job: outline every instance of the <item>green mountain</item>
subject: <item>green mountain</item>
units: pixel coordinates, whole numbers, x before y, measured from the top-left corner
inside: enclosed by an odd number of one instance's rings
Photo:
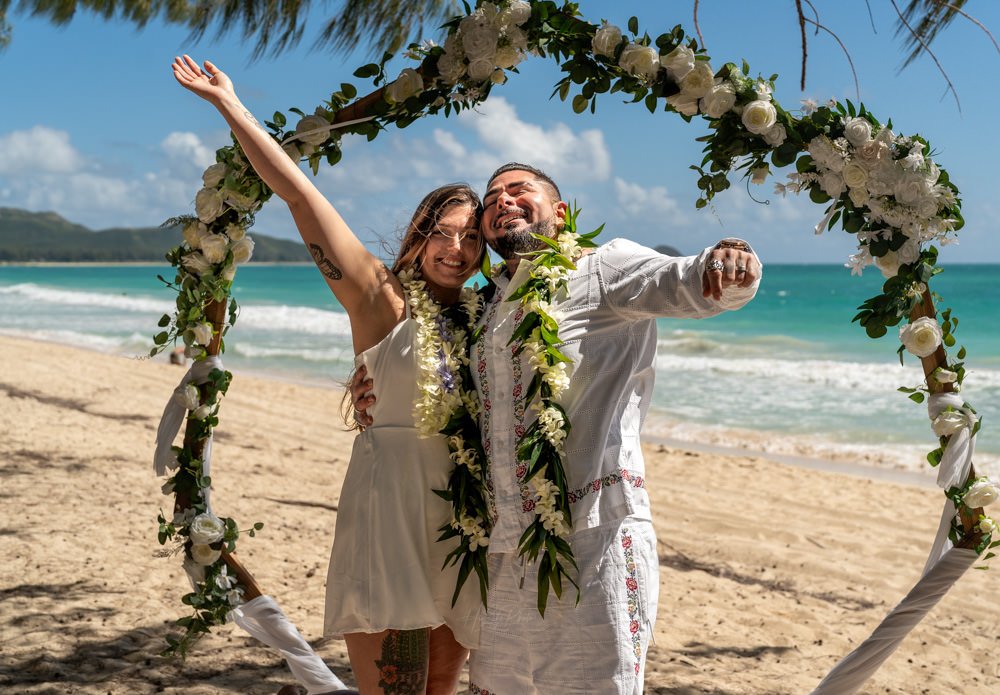
[[[70,222],[53,212],[36,213],[18,209],[0,207],[0,262],[154,262],[163,261],[166,253],[183,241],[180,227],[162,228],[117,228],[95,231]],[[308,262],[312,260],[301,243],[251,233],[255,246],[252,261],[267,262]]]

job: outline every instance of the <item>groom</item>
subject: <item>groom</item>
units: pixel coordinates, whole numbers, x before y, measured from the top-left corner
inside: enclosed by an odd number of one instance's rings
[[[555,302],[563,353],[572,360],[570,387],[559,398],[572,426],[564,454],[573,525],[570,541],[579,569],[580,604],[566,595],[561,602],[550,598],[543,620],[537,609],[537,566],[524,563],[517,551],[520,536],[534,518],[534,495],[524,480],[525,464],[516,456],[517,440],[535,417],[524,397],[533,374],[526,352],[516,354],[508,343],[522,311],[518,302],[504,301],[528,276],[519,254],[539,249],[533,233],[553,237],[561,230],[567,207],[554,181],[537,167],[512,162],[497,169],[487,185],[481,229],[486,241],[506,262],[493,279],[497,288],[487,301],[481,321],[485,328],[472,348],[473,375],[482,403],[480,425],[491,477],[490,504],[496,515],[489,547],[489,609],[483,617],[480,648],[471,654],[469,692],[481,695],[551,695],[559,693],[642,693],[646,651],[655,621],[659,586],[657,552],[638,434],[653,392],[657,317],[701,318],[740,308],[755,295],[762,266],[745,242],[729,238],[693,257],[670,258],[624,239],[614,239],[581,258],[569,276],[568,296]],[[355,404],[365,409],[374,401],[360,397]],[[354,390],[356,397],[370,389],[368,382]]]

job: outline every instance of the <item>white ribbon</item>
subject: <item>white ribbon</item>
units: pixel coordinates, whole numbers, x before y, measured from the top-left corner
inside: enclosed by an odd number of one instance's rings
[[[229,616],[251,635],[271,647],[280,651],[296,680],[307,689],[308,695],[315,695],[348,688],[345,684],[333,674],[323,661],[316,654],[274,600],[268,596],[260,596],[234,609]]]
[[[928,402],[928,414],[932,421],[949,407],[965,414],[967,424],[950,436],[938,467],[937,485],[944,490],[964,485],[971,469],[976,439],[971,430],[976,421],[975,416],[965,406],[964,400],[958,393],[939,393],[930,395]],[[923,570],[926,574],[934,565],[953,545],[948,536],[952,522],[958,510],[950,499],[946,499],[937,533]]]
[[[957,510],[951,499],[946,499],[939,527],[920,579],[906,597],[889,614],[867,639],[837,664],[813,691],[811,695],[849,695],[861,687],[864,683],[896,649],[906,636],[937,603],[957,580],[979,557],[973,549],[955,548],[948,536]],[[974,414],[966,407],[963,398],[955,393],[931,394],[928,401],[928,415],[932,422],[949,407],[965,416],[965,424],[950,436],[938,467],[937,485],[945,490],[965,484],[972,466],[975,440],[972,430],[977,420]]]
[[[203,360],[194,362],[172,394],[165,407],[157,430],[156,445],[154,457],[154,470],[157,476],[164,476],[168,470],[176,467],[176,457],[171,448],[187,412],[183,397],[184,388],[189,384],[199,385],[208,381],[209,374],[215,369],[224,369],[221,359],[217,356],[210,356]],[[211,434],[204,446],[203,461],[203,475],[209,475],[209,465],[211,450]]]
[[[910,592],[865,641],[838,663],[818,685],[810,695],[849,695],[857,691],[865,682],[896,649],[906,636],[937,603],[957,580],[977,560],[978,555],[974,550],[961,548],[950,548],[930,570],[924,574]]]

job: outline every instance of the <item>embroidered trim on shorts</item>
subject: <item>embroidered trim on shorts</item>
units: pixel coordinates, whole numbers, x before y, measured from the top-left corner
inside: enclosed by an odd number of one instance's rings
[[[636,675],[640,673],[642,654],[642,625],[640,619],[640,601],[637,571],[632,545],[632,537],[624,528],[621,532],[621,542],[625,564],[626,574],[625,583],[629,624],[629,629],[635,657],[634,670]]]

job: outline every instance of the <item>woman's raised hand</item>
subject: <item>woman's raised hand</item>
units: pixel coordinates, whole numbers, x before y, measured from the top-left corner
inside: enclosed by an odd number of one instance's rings
[[[176,57],[172,65],[173,74],[179,84],[199,96],[211,102],[217,102],[228,96],[234,96],[235,94],[231,80],[211,62],[206,60],[204,64],[204,72],[190,56],[185,55],[181,57]]]

